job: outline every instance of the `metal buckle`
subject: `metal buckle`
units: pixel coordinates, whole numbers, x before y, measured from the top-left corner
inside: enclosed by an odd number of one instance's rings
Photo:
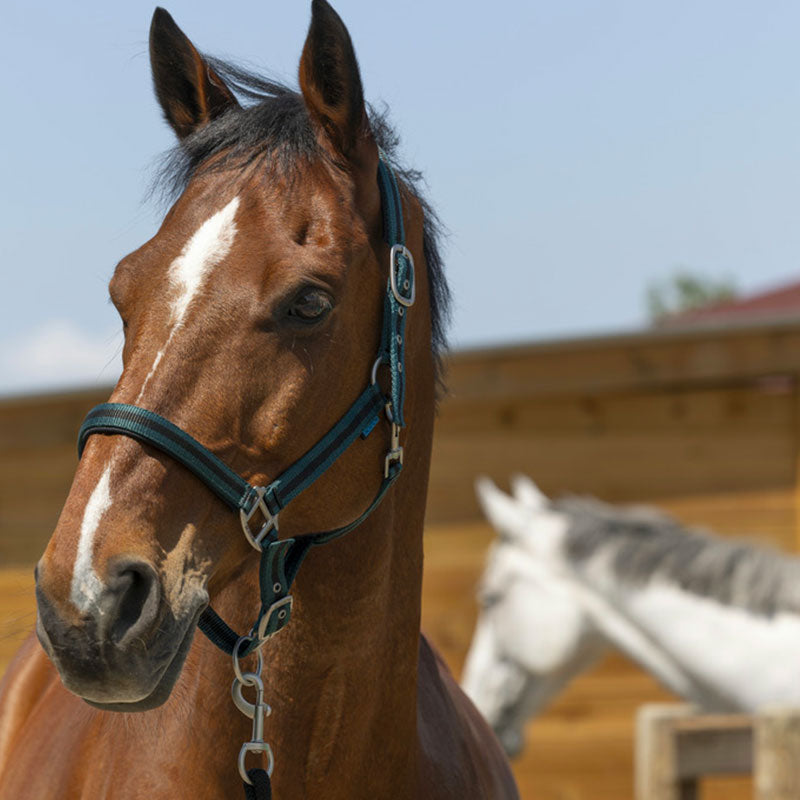
[[[397,302],[402,306],[407,308],[414,304],[416,296],[416,289],[414,260],[412,255],[408,248],[400,244],[394,244],[390,251],[390,285],[392,293]],[[398,255],[402,255],[407,259],[409,267],[409,273],[406,278],[404,283],[403,288],[410,291],[410,296],[407,297],[400,292],[397,285],[397,259]]]
[[[385,479],[389,477],[390,468],[393,463],[398,463],[401,467],[403,464],[403,448],[399,443],[400,427],[396,424],[392,422],[391,429],[391,447],[385,458],[384,475]]]
[[[272,633],[265,635],[266,627],[274,612],[278,611],[278,619],[285,619],[290,614],[293,604],[293,600],[292,595],[289,595],[274,602],[260,620],[256,633],[258,642],[257,649],[261,647],[270,638],[281,629],[280,628]],[[284,609],[285,612],[282,618],[279,609]]]
[[[254,549],[260,552],[262,549],[261,543],[268,534],[273,531],[278,532],[278,515],[272,515],[269,510],[264,500],[264,498],[268,487],[254,487],[256,498],[249,510],[240,509],[240,520],[243,531],[248,541]],[[265,520],[257,534],[254,536],[249,524],[252,518],[259,509]]]

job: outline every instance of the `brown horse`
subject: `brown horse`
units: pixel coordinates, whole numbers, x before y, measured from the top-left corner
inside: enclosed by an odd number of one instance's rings
[[[156,95],[179,140],[169,172],[182,190],[155,237],[118,264],[109,288],[125,326],[124,371],[110,399],[156,412],[182,428],[252,484],[264,485],[307,452],[346,411],[369,377],[379,342],[390,252],[382,236],[378,144],[391,151],[391,130],[366,110],[358,68],[347,29],[325,0],[313,0],[311,25],[300,63],[300,94],[201,56],[164,10],[155,11],[150,46]],[[38,638],[27,640],[0,685],[0,799],[227,798],[242,796],[236,756],[252,725],[230,702],[231,660],[194,631],[209,599],[236,630],[251,624],[258,595],[258,559],[227,506],[170,455],[125,435],[99,435],[89,438],[58,524],[37,569]],[[276,755],[273,787],[276,798],[425,798],[431,800],[518,797],[499,744],[419,631],[423,523],[446,293],[430,210],[415,190],[412,173],[400,173],[407,245],[416,260],[416,304],[409,310],[406,333],[405,468],[381,504],[352,534],[310,551],[295,582],[292,622],[263,647],[266,700],[273,708],[264,732]],[[389,438],[385,423],[353,445],[281,514],[280,539],[344,524],[360,515],[381,484]],[[403,44],[392,42],[391,53],[407,54]],[[243,108],[236,95],[258,100]]]

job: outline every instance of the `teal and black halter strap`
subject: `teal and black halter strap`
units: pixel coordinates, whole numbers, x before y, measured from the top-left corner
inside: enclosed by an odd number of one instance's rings
[[[386,290],[380,346],[369,383],[347,412],[309,451],[266,487],[252,486],[198,441],[159,414],[134,405],[111,403],[100,404],[89,412],[78,434],[79,458],[89,437],[94,434],[126,435],[161,450],[186,467],[234,511],[238,511],[244,533],[251,544],[261,552],[259,581],[261,608],[244,644],[237,652],[239,658],[256,649],[290,620],[292,601],[290,588],[308,550],[350,532],[368,517],[400,474],[404,452],[399,444],[399,431],[404,425],[403,408],[405,380],[404,365],[406,310],[413,304],[416,290],[413,259],[405,244],[401,197],[395,175],[382,156],[377,167],[385,240],[390,247],[390,272]],[[386,456],[383,480],[372,502],[358,518],[343,527],[286,539],[278,539],[278,515],[287,504],[322,475],[357,438],[367,438],[385,411],[391,426],[391,446]],[[240,638],[209,606],[203,613],[197,625],[209,639],[231,655]],[[387,364],[390,375],[389,397],[385,396],[375,377],[380,365]],[[250,524],[256,521],[259,527],[255,533]]]

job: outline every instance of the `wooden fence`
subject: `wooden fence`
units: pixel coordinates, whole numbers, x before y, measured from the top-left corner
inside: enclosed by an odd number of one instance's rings
[[[428,506],[423,625],[458,674],[468,645],[476,612],[473,593],[491,533],[481,524],[473,490],[474,476],[485,472],[504,485],[512,471],[526,472],[550,495],[566,492],[589,493],[614,502],[653,502],[687,522],[708,526],[723,534],[744,534],[795,551],[800,541],[797,511],[800,428],[800,319],[738,328],[672,331],[456,353],[450,361],[449,394],[442,402],[435,437]],[[524,800],[630,800],[633,796],[634,711],[640,703],[671,699],[633,664],[615,655],[569,688],[550,711],[528,728],[529,747],[515,767]],[[32,602],[17,600],[30,584],[30,567],[42,552],[68,491],[76,463],[75,438],[82,417],[92,405],[107,398],[108,390],[0,400],[0,567],[19,565],[24,569],[7,573],[14,613],[31,620]],[[743,800],[751,794],[747,782],[719,779],[707,782],[703,800]]]
[[[713,775],[753,775],[753,800],[797,800],[800,796],[800,709],[765,709],[757,714],[717,715],[698,713],[687,705],[646,705],[637,714],[636,771],[636,800],[699,800],[703,780]]]
[[[513,470],[527,472],[548,495],[566,492],[589,493],[613,502],[654,502],[690,522],[709,526],[722,533],[749,534],[794,551],[800,538],[796,512],[800,433],[798,422],[800,374],[800,321],[734,328],[647,332],[642,334],[461,353],[454,356],[450,373],[450,396],[443,402],[435,439],[429,498],[429,522],[475,518],[478,513],[472,485],[476,474],[483,472],[503,482]]]

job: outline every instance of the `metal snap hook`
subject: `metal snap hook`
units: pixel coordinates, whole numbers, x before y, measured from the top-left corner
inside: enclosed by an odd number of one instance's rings
[[[252,683],[247,683],[234,679],[231,689],[231,693],[234,704],[239,711],[245,716],[254,720],[257,705],[263,705],[265,717],[271,715],[271,707],[267,704],[263,702],[263,683],[259,677],[253,673],[245,673],[243,677],[250,679]],[[251,703],[244,697],[243,692],[244,686],[256,686],[256,703]],[[258,702],[261,697],[261,703]]]
[[[242,780],[248,784],[252,784],[247,774],[245,761],[248,753],[264,753],[267,758],[267,774],[271,777],[274,766],[274,757],[270,745],[264,741],[264,720],[271,712],[271,708],[264,701],[264,686],[260,676],[253,673],[243,673],[242,680],[234,679],[232,687],[233,702],[242,713],[253,720],[251,740],[243,743],[239,753],[238,762],[238,767]],[[256,689],[255,703],[249,703],[243,696],[242,691],[243,685],[254,685]]]

